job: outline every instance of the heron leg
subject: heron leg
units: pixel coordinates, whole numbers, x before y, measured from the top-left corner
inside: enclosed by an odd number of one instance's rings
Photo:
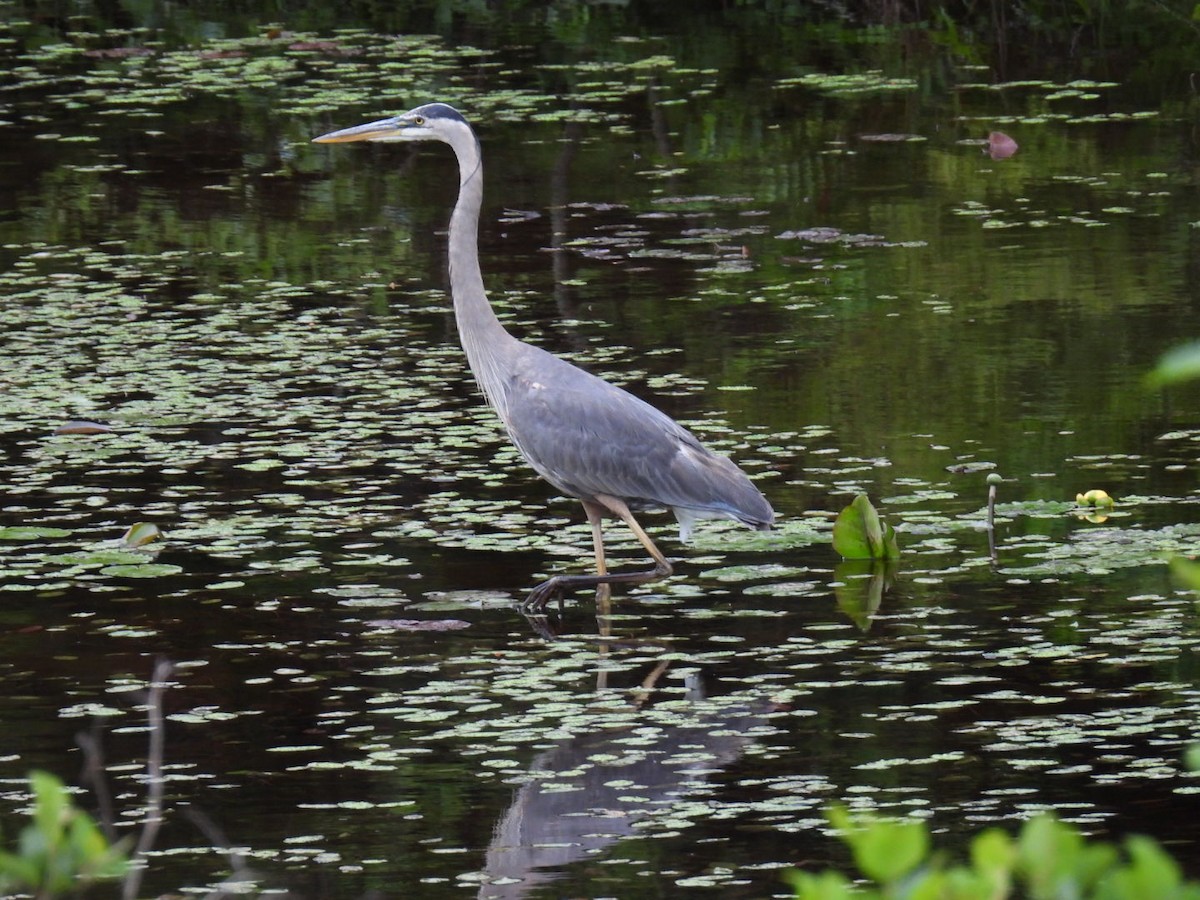
[[[603,576],[607,574],[607,567],[602,528],[603,517],[605,509],[587,501],[582,501],[588,519],[592,529],[597,574]],[[607,582],[596,585],[596,604],[598,631],[602,636],[607,636],[611,630],[611,623],[609,619],[611,612],[611,587]]]
[[[540,613],[549,601],[556,597],[561,598],[565,591],[578,588],[606,586],[617,583],[643,583],[660,579],[672,574],[673,568],[635,518],[624,501],[608,495],[596,495],[591,501],[584,501],[585,511],[592,526],[598,575],[557,575],[534,588],[520,606],[521,611],[528,613]],[[655,562],[655,568],[644,572],[611,573],[607,571],[600,526],[601,517],[605,512],[616,515],[628,526]]]
[[[617,498],[604,495],[600,495],[596,498],[620,518],[630,529],[656,563],[656,567],[653,573],[640,573],[649,576],[642,579],[646,581],[653,580],[671,575],[673,571],[671,564],[656,546],[634,517],[626,504]]]
[[[582,501],[592,532],[597,575],[603,576],[607,574],[606,555],[603,540],[602,523],[604,508],[588,501]]]

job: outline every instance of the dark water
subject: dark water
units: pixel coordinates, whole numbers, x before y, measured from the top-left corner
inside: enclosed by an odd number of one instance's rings
[[[820,815],[829,802],[927,818],[953,848],[975,829],[1049,808],[1099,834],[1153,833],[1196,872],[1195,778],[1181,764],[1200,712],[1195,598],[1170,579],[1166,559],[1198,552],[1196,391],[1147,392],[1142,379],[1161,353],[1196,334],[1196,101],[1178,72],[1155,79],[1117,53],[970,64],[915,34],[843,29],[766,16],[646,19],[645,10],[593,10],[523,21],[435,15],[420,5],[390,21],[326,21],[306,9],[282,24],[159,10],[147,22],[6,12],[2,247],[0,446],[0,556],[5,808],[22,808],[27,770],[41,766],[80,784],[82,731],[102,745],[115,819],[129,829],[141,816],[147,737],[142,693],[156,657],[177,664],[166,695],[168,812],[142,892],[193,891],[223,882],[304,896],[632,896],[785,894],[780,870],[844,862]],[[480,245],[492,299],[515,331],[650,398],[744,465],[781,513],[782,529],[764,537],[713,524],[685,549],[661,519],[654,536],[679,563],[674,579],[618,594],[611,617],[596,620],[590,596],[575,598],[547,642],[510,605],[544,575],[586,569],[591,540],[576,506],[533,478],[481,405],[458,347],[445,293],[444,234],[456,176],[445,148],[311,146],[309,137],[433,99],[455,102],[478,124],[488,178]],[[901,568],[870,586],[828,548],[830,517],[861,490],[900,531]],[[982,517],[989,470],[1003,475],[994,559]],[[121,549],[120,535],[143,520],[166,533],[157,553]],[[1119,500],[1110,517],[1076,515],[1074,495],[1098,487]],[[1000,129],[1021,145],[1013,158],[990,160],[980,141]],[[611,528],[613,558],[641,565],[637,543]],[[72,418],[108,423],[110,434],[53,435]],[[402,618],[457,630],[406,631]]]

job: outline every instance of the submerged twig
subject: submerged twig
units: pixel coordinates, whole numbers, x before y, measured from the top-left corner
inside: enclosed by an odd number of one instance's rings
[[[113,844],[118,840],[112,797],[105,774],[104,756],[100,741],[93,732],[78,732],[75,741],[84,753],[84,763],[81,779],[82,783],[89,785],[96,799],[100,824],[108,841]],[[93,722],[93,731],[98,730],[95,722]]]
[[[144,821],[136,846],[130,858],[130,866],[122,887],[122,897],[126,900],[136,900],[146,866],[145,857],[154,844],[163,821],[163,806],[164,780],[162,771],[165,737],[164,717],[162,706],[163,694],[167,686],[166,680],[174,669],[169,660],[161,659],[155,663],[146,701],[149,732],[149,745],[146,769],[147,788]]]
[[[182,810],[183,815],[197,828],[214,847],[224,853],[228,861],[234,878],[239,881],[247,882],[253,879],[255,873],[246,865],[244,856],[233,849],[231,842],[213,819],[205,813],[192,805]],[[205,895],[204,900],[218,900],[230,894],[219,886]]]

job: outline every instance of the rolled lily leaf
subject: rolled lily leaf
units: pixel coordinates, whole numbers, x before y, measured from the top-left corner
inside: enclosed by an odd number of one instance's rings
[[[844,559],[899,559],[899,551],[894,528],[881,520],[866,494],[860,494],[839,515],[833,527],[833,547]]]
[[[122,545],[129,548],[139,547],[163,538],[161,531],[154,524],[146,522],[139,522],[130,527],[123,536],[121,540]]]

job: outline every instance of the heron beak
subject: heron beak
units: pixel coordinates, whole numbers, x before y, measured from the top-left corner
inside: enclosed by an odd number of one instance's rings
[[[313,142],[326,143],[383,140],[397,140],[404,127],[404,123],[401,117],[396,116],[368,123],[335,131],[313,138]]]
[[[335,131],[313,138],[313,142],[327,143],[363,141],[383,141],[388,142],[432,139],[433,135],[423,124],[421,119],[414,120],[407,114],[403,114]]]

